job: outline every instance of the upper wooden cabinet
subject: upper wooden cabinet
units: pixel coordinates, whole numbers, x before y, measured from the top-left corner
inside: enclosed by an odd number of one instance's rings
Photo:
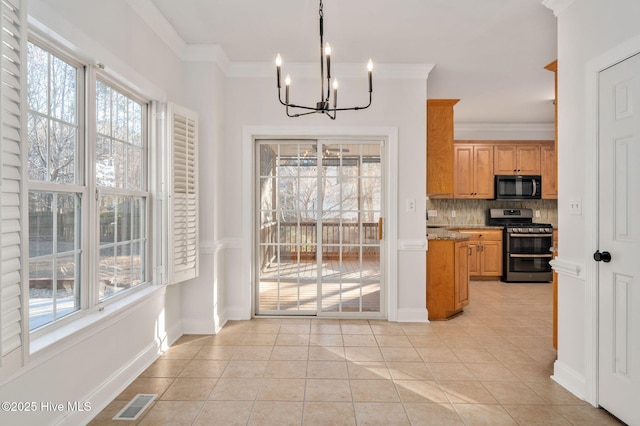
[[[535,144],[523,143],[520,145],[496,145],[494,149],[494,171],[495,175],[540,175],[541,171],[540,166],[540,144]]]
[[[461,198],[494,199],[494,187],[493,146],[486,145],[455,144],[454,149],[454,198]]]
[[[557,167],[556,146],[552,142],[547,144],[543,144],[540,149],[541,155],[542,197],[544,199],[557,199],[558,195],[557,178]]]
[[[427,169],[426,178],[427,194],[434,197],[439,196],[449,198],[453,197],[454,189],[454,130],[453,107],[460,99],[427,99],[427,139],[426,143],[427,149]]]

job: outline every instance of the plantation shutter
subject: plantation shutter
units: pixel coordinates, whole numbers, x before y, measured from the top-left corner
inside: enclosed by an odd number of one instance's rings
[[[173,284],[197,277],[199,273],[199,232],[198,209],[198,159],[197,155],[198,131],[198,123],[197,114],[177,105],[169,103],[168,107],[169,141],[170,182],[169,211],[169,236],[168,283]]]
[[[23,188],[27,173],[25,168],[26,136],[24,124],[26,120],[25,110],[26,74],[26,9],[26,2],[18,0],[1,0],[0,5],[0,16],[2,16],[2,30],[0,36],[1,55],[0,86],[1,110],[0,121],[0,222],[1,226],[0,237],[0,378],[4,378],[22,365],[23,334],[27,327],[23,323],[23,308],[22,282],[27,279],[24,275],[23,239],[26,239],[28,218],[24,215]]]

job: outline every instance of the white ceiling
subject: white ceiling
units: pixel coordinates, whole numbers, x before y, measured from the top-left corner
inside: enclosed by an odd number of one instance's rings
[[[456,122],[477,123],[547,123],[553,121],[553,74],[542,67],[556,59],[556,21],[552,11],[543,6],[541,0],[324,0],[325,40],[331,42],[334,62],[365,63],[370,56],[375,63],[404,64],[436,64],[428,79],[428,98],[461,98],[455,109]],[[319,59],[318,17],[319,0],[151,0],[187,44],[210,44],[220,46],[232,62],[271,62],[279,52],[287,62],[312,62]]]

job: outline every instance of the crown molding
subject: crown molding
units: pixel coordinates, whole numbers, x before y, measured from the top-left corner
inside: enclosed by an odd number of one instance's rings
[[[555,16],[557,17],[576,0],[542,0],[542,4],[553,11]]]
[[[136,13],[176,55],[182,59],[186,45],[185,42],[172,25],[152,2],[151,0],[127,0],[130,6]]]
[[[555,140],[555,125],[553,122],[537,123],[496,123],[456,122],[454,125],[454,139],[459,140],[508,140],[512,139],[523,140]]]
[[[433,64],[374,64],[374,68],[373,72],[376,79],[427,79],[434,66]],[[271,62],[231,62],[226,76],[233,78],[270,78],[274,76],[275,72],[275,63]],[[294,78],[318,78],[319,68],[318,63],[285,63],[282,68],[283,75],[289,74]],[[332,63],[333,75],[340,78],[355,78],[366,77],[367,73],[366,63]]]

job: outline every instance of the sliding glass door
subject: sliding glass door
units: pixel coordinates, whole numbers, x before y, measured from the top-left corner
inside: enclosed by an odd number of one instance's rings
[[[260,140],[257,144],[257,238],[256,260],[257,266],[256,313],[262,315],[378,316],[383,313],[384,297],[381,279],[383,180],[382,141],[372,141]]]

